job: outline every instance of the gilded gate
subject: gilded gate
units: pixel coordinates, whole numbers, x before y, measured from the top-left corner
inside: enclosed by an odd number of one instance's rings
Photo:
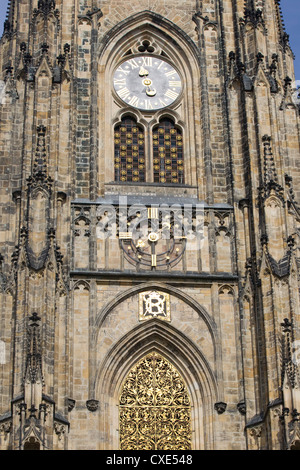
[[[120,398],[120,450],[191,450],[191,409],[190,400],[187,389],[182,378],[174,367],[163,357],[154,352],[141,360],[130,372],[124,384]]]

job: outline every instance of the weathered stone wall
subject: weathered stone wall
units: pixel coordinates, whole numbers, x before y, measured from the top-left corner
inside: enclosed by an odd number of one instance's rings
[[[295,101],[293,58],[277,1],[189,0],[126,1],[106,0],[14,0],[11,4],[0,45],[0,78],[4,84],[0,96],[0,449],[23,449],[27,442],[45,449],[111,449],[119,447],[118,402],[122,385],[136,363],[154,349],[182,374],[192,402],[193,449],[284,449],[295,445],[298,429],[297,364],[293,363],[291,345],[299,339],[299,223],[300,169],[299,107]],[[178,100],[166,109],[151,114],[124,104],[113,90],[113,73],[123,59],[139,54],[150,45],[148,53],[171,62],[182,78],[183,91]],[[145,132],[146,183],[122,183],[114,180],[114,126],[129,114]],[[153,184],[152,132],[162,117],[168,117],[182,130],[184,154],[185,184]],[[169,251],[171,242],[162,240],[163,221],[152,214],[152,209],[162,205],[187,207],[192,238],[179,237],[175,251]],[[144,206],[147,223],[158,221],[159,238],[154,242],[146,236],[140,242],[144,252],[131,243],[131,222],[136,219],[126,212],[124,225],[120,203],[125,200],[130,205],[138,203]],[[170,294],[171,322],[158,319],[139,321],[139,295],[153,290]],[[201,222],[197,225],[194,210],[201,207]]]

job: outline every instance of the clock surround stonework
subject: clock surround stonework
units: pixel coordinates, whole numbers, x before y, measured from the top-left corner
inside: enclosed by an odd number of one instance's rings
[[[300,176],[299,105],[295,91],[293,57],[278,0],[206,0],[166,1],[131,0],[11,0],[0,44],[1,101],[0,106],[0,315],[0,450],[115,450],[121,449],[224,450],[282,450],[299,448],[298,346],[300,341],[299,306],[299,270]]]

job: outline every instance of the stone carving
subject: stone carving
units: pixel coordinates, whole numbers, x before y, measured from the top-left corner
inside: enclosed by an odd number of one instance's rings
[[[165,293],[156,291],[150,291],[139,294],[139,320],[141,321],[146,320],[152,318],[158,318],[162,320],[169,321],[171,320],[170,313],[170,302],[169,295]]]
[[[216,403],[215,403],[214,407],[218,414],[222,414],[226,411],[227,405],[226,403],[222,402],[218,402]]]
[[[99,408],[99,401],[95,399],[91,399],[86,402],[87,409],[92,412],[94,412],[98,410]]]

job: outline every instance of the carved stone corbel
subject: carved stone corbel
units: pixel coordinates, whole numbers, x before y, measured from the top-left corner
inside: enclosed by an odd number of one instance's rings
[[[87,400],[86,405],[87,409],[91,412],[94,412],[98,410],[99,408],[99,401],[95,399],[89,399],[91,400]]]
[[[222,414],[226,411],[227,405],[226,403],[222,402],[218,402],[216,403],[215,403],[214,407],[218,414]]]

